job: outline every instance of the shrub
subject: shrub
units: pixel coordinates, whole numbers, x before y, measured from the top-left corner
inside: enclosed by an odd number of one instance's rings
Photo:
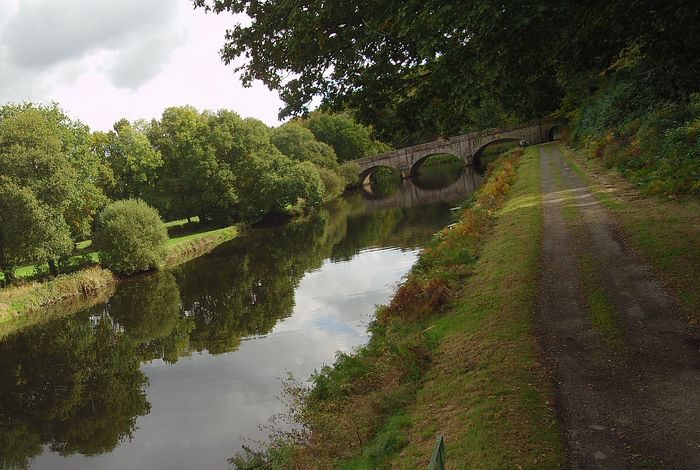
[[[336,198],[342,194],[345,188],[346,183],[342,176],[330,169],[320,167],[317,168],[325,189],[323,196],[324,201],[328,201]]]
[[[610,97],[604,93],[593,97],[582,109],[582,119],[575,123],[573,143],[584,146],[591,155],[602,160],[608,168],[615,167],[640,187],[643,192],[671,196],[700,196],[700,116],[700,95],[692,95],[687,102],[669,103],[660,102],[655,105],[627,115],[625,119],[609,119],[609,113],[599,113],[600,109],[612,109]],[[615,101],[616,105],[624,108],[620,102]]]
[[[115,202],[108,205],[98,216],[96,229],[93,238],[94,245],[101,253],[100,259],[103,265],[118,274],[125,275],[158,267],[164,263],[166,255],[165,244],[168,239],[167,230],[157,210],[140,200],[130,199]]]

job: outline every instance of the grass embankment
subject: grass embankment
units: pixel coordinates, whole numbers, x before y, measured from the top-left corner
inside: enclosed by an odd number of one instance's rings
[[[62,275],[44,282],[33,281],[0,289],[0,323],[14,322],[18,328],[31,323],[27,316],[41,309],[68,299],[92,297],[100,290],[117,282],[117,277],[110,271],[97,266],[92,266],[74,273]],[[208,253],[219,245],[236,237],[241,229],[237,226],[223,228],[171,238],[167,243],[168,254],[166,267],[172,267]],[[37,319],[45,317],[45,315],[36,315]],[[90,245],[82,247],[86,249]]]
[[[689,198],[668,199],[652,196],[645,196],[629,181],[617,172],[606,168],[604,162],[599,159],[586,157],[583,152],[564,148],[564,153],[572,167],[587,183],[598,198],[620,221],[623,234],[631,244],[653,267],[679,299],[692,323],[700,323],[700,290],[697,283],[700,278],[700,200]]]
[[[312,378],[312,387],[290,386],[290,418],[304,425],[306,431],[273,435],[266,453],[249,452],[232,459],[242,469],[266,463],[271,468],[426,468],[438,433],[445,436],[449,468],[555,468],[562,465],[564,452],[550,399],[552,392],[539,360],[533,332],[542,223],[541,198],[539,183],[539,155],[534,148],[522,156],[521,149],[498,161],[471,207],[464,210],[459,223],[443,231],[430,243],[388,307],[379,307],[369,344],[352,355],[340,355],[333,367],[326,367]]]
[[[99,290],[116,282],[115,276],[108,270],[98,267],[91,267],[72,274],[62,275],[44,283],[34,282],[0,289],[0,324],[15,319],[22,319],[28,314],[39,309],[69,298],[80,296],[84,297],[93,294]]]
[[[233,226],[224,228],[170,239],[166,245],[169,253],[167,258],[166,265],[172,267],[208,253],[218,246],[237,237],[240,231],[240,226]]]

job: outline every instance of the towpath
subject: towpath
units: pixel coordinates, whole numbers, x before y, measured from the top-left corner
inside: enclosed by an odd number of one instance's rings
[[[683,317],[679,305],[650,268],[626,242],[614,216],[602,206],[561,154],[555,143],[540,146],[544,219],[542,263],[537,320],[540,340],[545,359],[551,367],[557,388],[557,410],[563,425],[570,467],[577,468],[700,468],[700,342]]]

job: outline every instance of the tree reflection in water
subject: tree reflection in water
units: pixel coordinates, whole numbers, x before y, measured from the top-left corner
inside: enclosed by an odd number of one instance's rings
[[[332,203],[308,220],[277,227],[257,227],[211,254],[167,272],[161,272],[124,281],[107,302],[91,307],[76,315],[47,322],[10,335],[0,343],[0,468],[26,467],[32,459],[40,454],[44,445],[63,456],[77,453],[90,456],[108,452],[132,437],[138,417],[147,414],[150,409],[145,392],[147,379],[139,367],[142,362],[158,360],[173,364],[181,357],[200,351],[219,354],[236,351],[243,337],[268,334],[278,321],[292,314],[295,303],[295,291],[306,272],[320,268],[326,260],[337,261],[349,260],[362,250],[374,247],[395,247],[411,249],[421,246],[435,230],[449,222],[448,203],[416,208],[399,207],[368,213],[368,204],[375,203],[358,192]]]

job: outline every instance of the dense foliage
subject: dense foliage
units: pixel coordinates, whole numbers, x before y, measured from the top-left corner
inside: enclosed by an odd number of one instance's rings
[[[634,47],[638,52],[645,82],[662,84],[665,96],[685,95],[699,88],[700,61],[696,44],[700,33],[700,5],[685,1],[626,0],[621,2],[595,1],[460,2],[415,0],[375,2],[352,0],[343,2],[280,0],[261,2],[250,0],[194,0],[193,4],[220,13],[247,14],[252,21],[233,19],[221,54],[226,64],[235,62],[245,84],[257,79],[278,90],[286,104],[282,116],[308,111],[313,99],[320,96],[326,108],[354,110],[363,121],[374,123],[379,131],[397,141],[408,135],[451,134],[456,131],[537,118],[584,98],[625,52]]]
[[[90,148],[90,133],[87,127],[70,119],[56,106],[23,105],[6,105],[0,108],[0,187],[2,210],[0,217],[0,269],[10,279],[15,268],[24,263],[50,263],[55,272],[58,259],[70,252],[72,242],[89,238],[94,216],[108,200],[102,188],[106,169]]]
[[[637,81],[614,81],[584,102],[580,112],[575,114],[570,139],[574,144],[585,147],[591,156],[603,159],[608,166],[618,168],[645,192],[672,196],[687,195],[700,196],[700,94],[694,94],[687,101],[675,102],[658,102],[650,90]]]
[[[167,229],[156,210],[140,200],[130,199],[117,201],[110,204],[100,213],[96,221],[97,227],[93,237],[93,243],[96,249],[100,250],[100,260],[103,265],[117,274],[129,274],[159,267],[164,263],[166,254],[165,245],[168,239]]]
[[[5,281],[12,281],[17,267],[31,265],[55,275],[70,268],[77,258],[71,258],[75,244],[91,238],[96,214],[112,200],[140,199],[156,209],[165,220],[173,220],[197,217],[207,223],[223,225],[241,221],[254,222],[269,216],[287,216],[303,212],[337,196],[348,186],[356,182],[359,171],[353,163],[339,164],[335,148],[347,156],[349,148],[360,157],[386,148],[370,138],[371,130],[346,116],[315,115],[309,122],[290,122],[274,129],[255,119],[243,119],[233,111],[201,112],[190,106],[167,108],[161,117],[150,122],[118,120],[111,131],[91,133],[88,127],[69,118],[57,105],[10,104],[0,108],[0,269]],[[122,267],[121,272],[131,271],[132,267]]]
[[[371,128],[362,125],[346,114],[332,114],[322,113],[317,111],[310,114],[308,118],[303,120],[302,124],[308,128],[318,140],[334,147],[339,163],[374,155],[390,150],[389,146],[373,138]]]

